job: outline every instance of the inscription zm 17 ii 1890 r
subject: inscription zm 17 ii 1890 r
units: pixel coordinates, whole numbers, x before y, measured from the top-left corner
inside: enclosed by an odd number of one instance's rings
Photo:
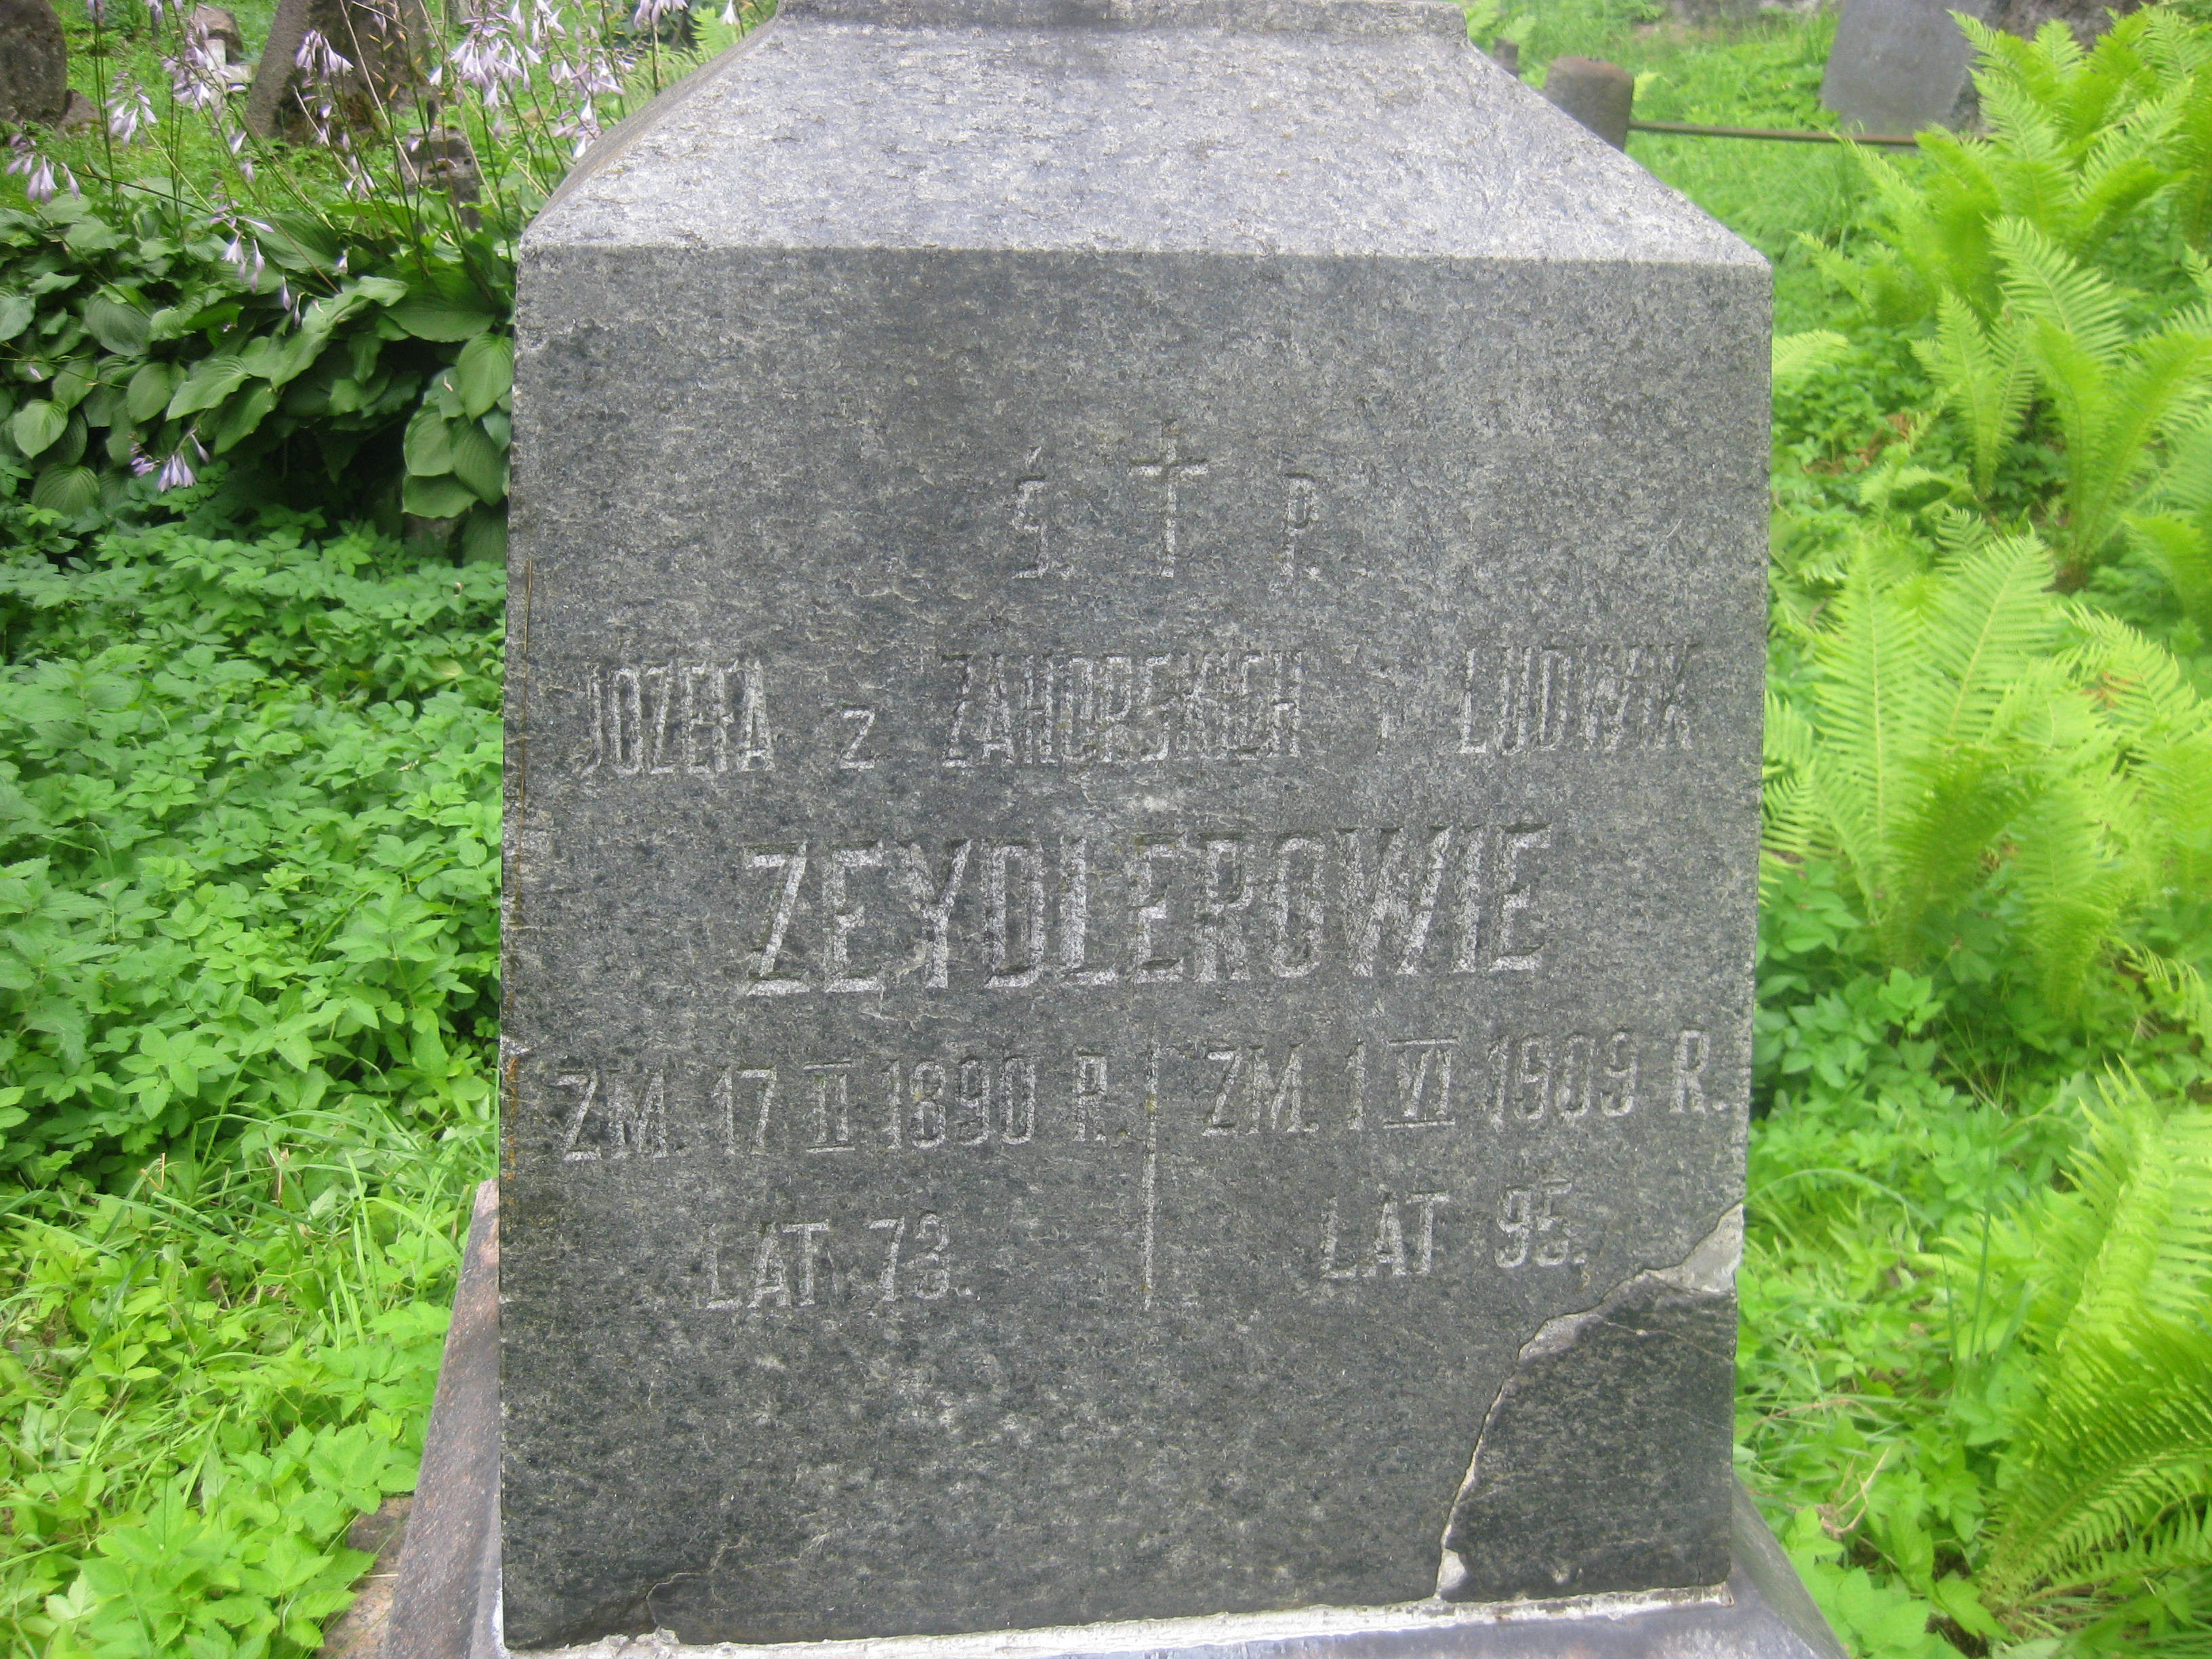
[[[1726,1577],[1733,1261],[1747,1090],[1763,588],[1766,273],[1756,257],[1472,52],[1457,9],[1409,0],[1128,0],[1106,12],[1009,0],[787,0],[778,21],[592,155],[529,233],[522,273],[510,663],[503,1230],[504,1614],[517,1648],[664,1626],[692,1641],[878,1637],[1294,1608],[1709,1586]]]

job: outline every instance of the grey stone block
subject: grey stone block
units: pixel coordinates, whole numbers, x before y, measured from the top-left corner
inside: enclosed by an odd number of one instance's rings
[[[1763,658],[1768,272],[1754,253],[1468,46],[1459,10],[1415,0],[793,3],[780,19],[599,146],[527,234],[520,281],[506,835],[504,1600],[518,1647],[668,1628],[687,1641],[809,1642],[1425,1605],[1437,1595],[1711,1589],[1727,1574],[1729,1261],[1705,1271],[1742,1195]],[[1635,1448],[1634,1458],[1544,1506],[1578,1443]]]
[[[1747,1493],[1731,1486],[1729,1522],[1733,1563],[1723,1595],[1680,1596],[1599,1596],[1471,1607],[1440,1601],[1396,1608],[1294,1616],[922,1639],[870,1648],[874,1659],[1062,1659],[1118,1654],[1243,1659],[1844,1659],[1838,1644]],[[498,1214],[495,1189],[488,1182],[475,1210],[416,1505],[435,1518],[439,1547],[417,1548],[403,1560],[398,1600],[408,1613],[368,1649],[381,1659],[506,1659],[498,1626],[499,1509],[488,1498],[480,1471],[496,1455],[500,1376],[491,1362],[498,1334]],[[736,1646],[683,1647],[664,1631],[637,1638],[618,1637],[568,1651],[563,1659],[679,1659],[685,1654],[726,1659],[869,1659],[855,1644],[822,1643],[775,1649]],[[1693,1269],[1675,1289],[1696,1289]]]

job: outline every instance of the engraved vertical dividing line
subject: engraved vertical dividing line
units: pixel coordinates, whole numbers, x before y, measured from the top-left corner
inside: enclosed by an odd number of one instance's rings
[[[519,773],[512,840],[514,864],[512,895],[502,893],[502,932],[520,930],[524,888],[521,868],[527,812],[530,647],[534,559],[525,560],[523,575],[520,673],[509,681],[505,695],[520,698],[514,763]],[[506,1091],[501,1103],[498,1138],[501,1176],[511,1175],[515,1166],[514,1123],[520,1114],[519,1070],[520,1050],[502,1066]],[[513,1029],[512,976],[502,974],[501,1025]],[[507,843],[509,831],[502,827],[502,847]]]
[[[1152,1310],[1155,1296],[1155,1253],[1158,1203],[1158,1131],[1160,1049],[1156,1044],[1150,1049],[1145,1109],[1145,1159],[1142,1179],[1143,1207],[1141,1287],[1143,1309]]]

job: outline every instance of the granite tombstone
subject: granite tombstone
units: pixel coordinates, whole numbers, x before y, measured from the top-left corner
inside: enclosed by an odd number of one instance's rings
[[[1470,47],[1456,6],[1392,0],[790,0],[777,21],[599,145],[528,232],[521,272],[510,628],[502,1274],[504,1615],[517,1647],[665,1626],[687,1640],[791,1641],[1716,1585],[1729,1574],[1729,1396],[1748,1067],[1763,611],[1768,272],[1756,254]]]
[[[1977,112],[1971,77],[1972,47],[1954,14],[1961,12],[1986,22],[1998,6],[1996,0],[1841,0],[1834,42],[1824,75],[1820,101],[1861,132],[1908,135],[1927,125],[1966,125]]]

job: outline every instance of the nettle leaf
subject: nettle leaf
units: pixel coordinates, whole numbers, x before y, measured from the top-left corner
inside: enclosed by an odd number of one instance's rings
[[[0,294],[0,340],[13,339],[29,326],[36,314],[35,304],[28,295],[14,293]]]
[[[82,314],[87,328],[108,352],[124,356],[136,356],[143,352],[150,338],[150,318],[137,308],[104,295],[95,295],[85,303]]]
[[[477,498],[468,488],[449,474],[430,477],[410,474],[402,493],[404,511],[420,517],[433,519],[456,518],[475,505]]]
[[[507,467],[505,457],[482,428],[472,422],[453,423],[447,429],[452,454],[452,472],[487,503],[496,503],[505,499],[507,489]]]
[[[460,352],[453,369],[453,383],[462,400],[464,410],[472,419],[481,417],[512,389],[514,372],[513,343],[511,337],[486,333],[469,340]]]
[[[437,342],[455,342],[471,339],[491,328],[495,319],[489,312],[433,301],[410,301],[392,307],[387,315],[403,330],[418,338]]]
[[[10,418],[9,433],[19,449],[27,457],[34,457],[50,447],[61,435],[67,424],[68,411],[47,398],[29,401]]]

